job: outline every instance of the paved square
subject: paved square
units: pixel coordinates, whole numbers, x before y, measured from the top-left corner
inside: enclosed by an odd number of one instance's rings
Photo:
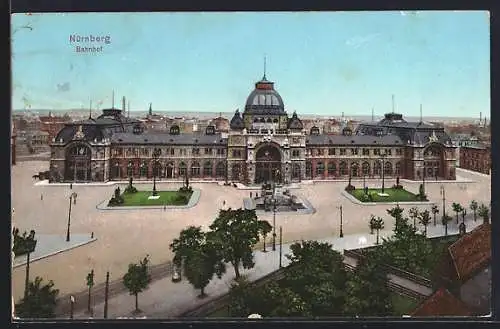
[[[210,183],[192,183],[193,187],[201,190],[200,201],[191,209],[143,209],[118,211],[97,209],[96,205],[112,196],[115,185],[97,186],[74,185],[73,189],[78,195],[77,202],[72,209],[71,232],[85,234],[93,231],[97,241],[44,259],[33,263],[30,270],[31,277],[40,276],[46,280],[53,280],[61,295],[85,290],[85,276],[93,268],[96,274],[96,283],[104,282],[106,271],[110,271],[110,281],[121,279],[129,263],[134,262],[149,254],[153,264],[164,263],[172,258],[169,245],[182,229],[190,225],[208,226],[213,220],[224,200],[229,207],[238,208],[243,206],[243,198],[248,197],[251,191]],[[386,219],[385,228],[391,230],[393,225],[388,220],[387,205],[359,206],[340,194],[348,182],[338,181],[334,182],[317,182],[313,184],[302,184],[300,189],[294,189],[294,193],[307,198],[317,211],[313,214],[278,213],[276,217],[277,226],[283,226],[284,242],[335,236],[339,234],[339,205],[343,205],[344,235],[368,232],[368,220],[371,213]],[[47,168],[48,162],[19,162],[12,170],[12,201],[15,212],[13,222],[21,231],[35,229],[38,234],[56,234],[65,235],[67,223],[69,188],[65,186],[35,186],[31,175]],[[442,210],[442,199],[440,195],[440,185],[446,186],[446,210],[451,213],[451,203],[458,202],[468,206],[472,199],[489,205],[491,197],[490,177],[458,169],[456,174],[473,182],[426,182],[426,191],[430,201],[435,202]],[[13,292],[16,300],[23,294],[25,268],[21,266],[13,269]],[[409,192],[417,193],[420,182],[400,182]],[[159,182],[159,190],[179,188],[182,184]],[[369,187],[379,187],[380,181],[368,181]],[[259,216],[272,223],[272,213]],[[140,184],[141,189],[152,189],[152,184]],[[394,180],[386,180],[386,186],[393,186]],[[356,187],[363,185],[361,181],[352,181]]]

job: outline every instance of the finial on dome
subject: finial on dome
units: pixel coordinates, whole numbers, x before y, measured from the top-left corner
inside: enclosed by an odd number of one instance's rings
[[[264,55],[264,71],[263,80],[266,80],[266,55]]]

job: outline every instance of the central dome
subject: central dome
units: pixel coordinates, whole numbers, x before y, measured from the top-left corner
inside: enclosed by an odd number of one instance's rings
[[[247,99],[245,107],[245,113],[252,114],[285,114],[284,108],[284,104],[282,99],[278,92],[274,88],[274,83],[267,80],[264,75],[263,79],[255,84],[255,88],[250,94]]]

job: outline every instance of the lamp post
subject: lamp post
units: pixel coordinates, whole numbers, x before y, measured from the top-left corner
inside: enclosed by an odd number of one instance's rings
[[[423,169],[422,180],[422,184],[425,192],[425,179],[426,171],[425,160],[423,163]]]
[[[338,208],[340,212],[340,232],[339,237],[342,238],[343,238],[344,234],[343,233],[343,207],[341,204]]]
[[[279,268],[283,267],[282,266],[282,226],[280,226],[279,231],[280,236],[279,240],[280,242],[280,246],[279,263]]]
[[[152,155],[153,157],[153,196],[155,196],[157,195],[156,184],[156,177],[158,169],[158,160],[161,154],[161,149],[157,148],[155,148]]]
[[[276,249],[276,213],[276,200],[274,196],[273,197],[273,243],[272,250],[275,251]]]
[[[71,218],[72,202],[75,198],[76,201],[76,196],[78,195],[74,192],[70,194],[69,201],[69,206],[68,219],[66,237],[66,242],[69,242],[70,240],[70,230]]]
[[[385,163],[384,159],[386,158],[387,154],[384,152],[385,153],[380,155],[381,159],[381,163],[382,163],[381,167],[382,173],[382,193],[384,193],[385,189]]]
[[[441,185],[440,188],[440,194],[442,197],[442,206],[443,208],[442,212],[442,216],[445,216],[446,214],[445,199],[446,201],[445,196],[445,190],[444,185]]]
[[[73,319],[74,317],[74,308],[75,298],[72,294],[70,297],[70,319]]]
[[[29,284],[30,262],[30,255],[35,249],[37,241],[35,239],[35,231],[31,229],[29,236],[24,240],[27,252],[27,256],[25,280],[25,286],[24,297],[26,301],[28,297],[29,288]]]

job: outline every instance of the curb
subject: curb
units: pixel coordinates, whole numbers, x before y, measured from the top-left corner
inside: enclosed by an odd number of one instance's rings
[[[193,192],[189,200],[188,204],[180,206],[163,206],[159,205],[153,206],[117,206],[111,207],[107,206],[108,200],[104,200],[96,205],[96,209],[103,211],[112,210],[131,210],[154,209],[167,209],[165,210],[174,209],[189,209],[195,207],[198,203],[200,199],[201,194],[201,190],[193,187]],[[161,190],[164,191],[170,191],[175,192],[178,190],[166,190]]]
[[[342,191],[341,194],[342,195],[350,201],[355,204],[365,206],[389,205],[433,205],[434,203],[435,202],[427,201],[416,201],[394,202],[364,202],[360,201],[346,191]]]
[[[97,239],[98,238],[93,238],[89,240],[79,243],[68,248],[57,250],[48,254],[44,255],[31,259],[30,260],[30,264],[37,261],[56,255],[76,248],[83,246],[96,241]],[[26,261],[22,262],[12,266],[14,268],[20,267],[21,266],[26,265]]]

